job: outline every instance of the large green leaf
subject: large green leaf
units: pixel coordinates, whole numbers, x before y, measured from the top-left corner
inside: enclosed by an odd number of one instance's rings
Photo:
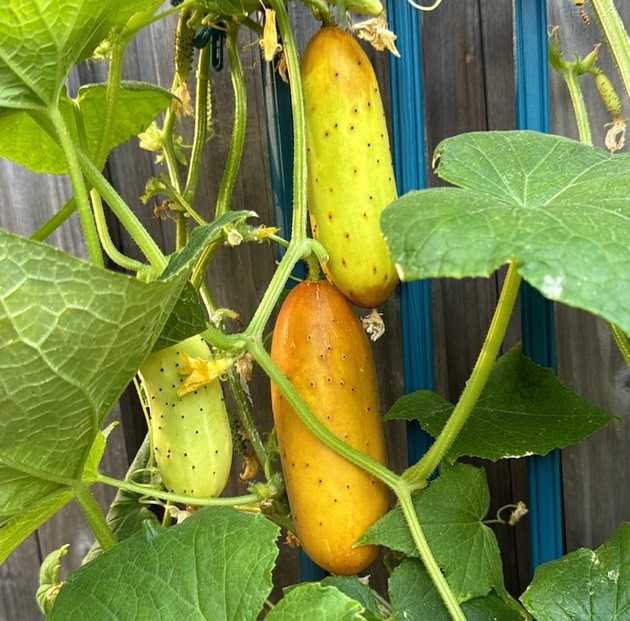
[[[496,538],[491,529],[482,522],[489,509],[490,497],[485,471],[466,464],[457,464],[446,471],[426,489],[415,494],[413,501],[418,518],[436,560],[442,569],[450,586],[460,601],[486,595],[493,590],[504,593],[501,557]],[[400,508],[396,507],[373,525],[358,543],[383,545],[412,557],[418,556],[418,552],[412,539]]]
[[[349,597],[357,601],[363,606],[364,610],[363,614],[366,621],[380,621],[388,616],[387,611],[383,609],[379,601],[378,595],[370,587],[367,583],[365,578],[359,578],[356,576],[328,576],[321,581],[322,586],[333,586]]]
[[[69,70],[80,57],[94,35],[101,30],[118,8],[117,0],[9,0],[4,0],[0,12],[0,107],[27,109],[42,109],[56,106]]]
[[[419,560],[413,559],[406,559],[394,570],[389,579],[389,592],[392,608],[393,618],[409,621],[450,621],[451,617],[443,603],[428,574]],[[472,599],[462,604],[462,609],[468,621],[526,621],[531,618],[518,604],[508,596],[500,597],[493,592],[485,596]]]
[[[73,499],[74,495],[71,490],[67,489],[57,492],[35,504],[25,511],[17,515],[0,527],[0,565],[4,562],[8,557],[25,539]]]
[[[544,564],[537,569],[533,580],[521,599],[527,609],[539,621],[630,621],[630,524],[623,524],[608,541],[596,550],[580,549],[559,560]]]
[[[299,586],[290,590],[265,618],[269,621],[367,621],[363,614],[363,607],[356,601],[346,595],[336,588],[331,586],[324,586],[318,583],[312,583]]]
[[[166,90],[148,83],[138,82],[123,82],[115,108],[113,125],[109,144],[105,147],[108,154],[112,149],[144,131],[157,116],[168,107],[172,99],[172,95]],[[85,128],[87,144],[87,154],[94,160],[102,139],[103,117],[106,105],[105,100],[106,86],[102,84],[90,84],[82,87],[79,91],[77,100]]]
[[[54,138],[46,131],[47,123],[41,123],[41,113],[21,110],[0,109],[0,156],[38,173],[55,174],[67,174],[68,168],[64,153]],[[150,84],[125,82],[120,91],[109,143],[106,148],[106,153],[146,129],[155,117],[168,106],[172,98],[169,92]],[[105,86],[98,84],[82,86],[74,103],[64,96],[60,100],[60,108],[68,125],[75,134],[75,113],[80,115],[84,127],[88,155],[94,160],[102,139],[103,119],[105,112]]]
[[[460,135],[442,142],[435,151],[439,164],[435,174],[460,188],[438,188],[407,194],[385,210],[382,217],[382,227],[393,259],[403,280],[439,277],[487,276],[511,259],[516,259],[519,273],[547,298],[590,311],[620,325],[625,331],[630,332],[630,204],[630,154],[611,155],[601,150],[559,137],[530,132],[485,132]]]
[[[550,370],[540,367],[522,354],[521,347],[517,346],[498,360],[487,384],[469,419],[448,453],[448,459],[454,461],[462,456],[479,457],[495,461],[502,458],[544,455],[555,448],[563,448],[578,443],[612,420],[606,412],[594,406],[561,384]],[[389,420],[417,420],[422,428],[434,437],[439,434],[453,410],[453,405],[431,391],[419,391],[403,397],[396,402],[385,418]]]
[[[0,411],[0,518],[19,513],[40,499],[61,490],[82,478],[84,466],[100,424],[153,347],[188,276],[190,264],[184,265],[168,280],[146,284],[132,278],[101,269],[46,245],[30,241],[0,230]]]
[[[148,621],[154,619],[184,619],[188,621],[252,621],[256,619],[272,587],[272,570],[278,551],[275,542],[280,529],[265,518],[242,513],[232,509],[215,507],[199,511],[179,526],[167,529],[151,527],[104,553],[71,575],[59,594],[50,617],[51,621],[112,621]]]

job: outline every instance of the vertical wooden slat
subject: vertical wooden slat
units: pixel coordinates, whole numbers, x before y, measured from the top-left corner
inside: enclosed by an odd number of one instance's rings
[[[562,471],[564,494],[564,513],[567,550],[583,547],[600,546],[630,514],[630,495],[625,492],[630,475],[630,461],[626,457],[630,440],[630,427],[626,424],[630,413],[630,373],[614,345],[605,322],[587,313],[558,304],[556,310],[557,327],[558,371],[559,378],[586,398],[620,418],[619,422],[610,425],[581,444],[562,451]],[[562,48],[567,58],[587,54],[595,43],[603,40],[595,16],[586,4],[586,11],[591,14],[591,22],[585,25],[574,6],[561,0],[548,0],[549,25],[559,25]],[[560,76],[552,71],[550,77],[551,107],[551,127],[553,132],[577,139],[576,123],[566,86]],[[606,126],[610,119],[600,101],[591,76],[583,76],[581,80],[592,129],[594,145],[603,149]],[[623,118],[629,118],[630,107],[606,45],[600,49],[599,65],[615,84],[624,104]],[[617,7],[627,28],[630,28],[630,3],[616,2]]]

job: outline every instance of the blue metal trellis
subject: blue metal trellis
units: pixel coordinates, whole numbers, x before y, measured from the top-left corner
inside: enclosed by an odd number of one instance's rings
[[[388,0],[387,5],[389,27],[398,35],[397,45],[401,54],[400,60],[390,55],[390,78],[392,137],[392,146],[397,186],[400,193],[426,187],[426,173],[422,57],[420,15],[409,3],[399,0]],[[403,368],[405,393],[420,389],[432,389],[434,384],[433,371],[433,349],[431,307],[431,281],[418,281],[400,285]],[[430,446],[432,439],[420,429],[417,423],[410,423],[407,428],[408,461],[413,464]]]
[[[517,119],[517,128],[545,131],[549,131],[548,96],[547,29],[547,11],[546,0],[514,0],[514,7]],[[532,570],[542,563],[563,556],[563,523],[560,451],[555,451],[544,457],[533,457],[528,460],[528,472],[531,564]],[[521,290],[522,334],[524,351],[537,363],[549,367],[555,367],[554,313],[553,305],[525,282]]]

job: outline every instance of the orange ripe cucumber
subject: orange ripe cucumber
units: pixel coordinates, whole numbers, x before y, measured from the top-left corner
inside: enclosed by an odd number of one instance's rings
[[[366,54],[351,35],[335,27],[327,27],[320,30],[310,41],[303,56],[301,68],[305,103],[308,170],[308,202],[313,234],[327,249],[330,259],[324,269],[329,280],[356,305],[372,308],[383,303],[395,287],[398,279],[380,229],[380,213],[397,195],[384,110],[374,70]]]
[[[327,281],[307,281],[294,288],[284,301],[274,329],[271,357],[293,384],[314,415],[336,435],[355,448],[383,464],[387,458],[379,410],[375,369],[369,343],[347,300]],[[321,567],[335,574],[352,575],[364,570],[377,556],[377,547],[353,547],[356,540],[388,510],[388,492],[381,483],[322,444],[304,425],[276,387],[272,384],[272,404],[287,492],[297,534],[306,553]]]

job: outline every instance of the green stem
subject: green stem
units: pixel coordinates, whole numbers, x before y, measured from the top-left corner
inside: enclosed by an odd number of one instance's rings
[[[456,621],[466,621],[466,618],[455,596],[451,590],[434,557],[429,546],[420,524],[414,507],[410,492],[403,489],[396,492],[400,506],[417,549],[420,555],[421,559],[448,611],[452,619]]]
[[[599,21],[601,29],[603,32],[623,83],[629,98],[630,96],[630,40],[621,18],[616,8],[613,0],[591,0]]]
[[[96,226],[101,245],[106,254],[112,262],[126,270],[137,272],[145,268],[144,264],[129,257],[120,252],[115,246],[108,229],[102,203],[101,198],[97,191],[93,190],[90,193]]]
[[[267,481],[271,476],[269,457],[253,419],[250,404],[236,372],[232,369],[228,374],[228,386],[233,399],[235,403],[237,415],[240,423],[247,437],[251,444],[257,459],[263,470]]]
[[[316,418],[302,399],[291,383],[273,361],[265,349],[260,339],[252,339],[248,344],[248,350],[263,370],[280,391],[303,423],[312,434],[326,446],[350,462],[364,470],[390,487],[395,490],[400,486],[400,477],[383,465],[365,454],[355,449],[340,439]]]
[[[187,198],[175,188],[173,186],[170,190],[170,194],[172,194],[172,197],[197,224],[201,226],[207,224],[207,222],[192,206]]]
[[[99,505],[89,489],[82,485],[75,488],[75,498],[85,518],[101,547],[104,552],[111,549],[117,542],[114,534],[107,523]]]
[[[176,116],[173,103],[168,109],[165,116],[162,134],[162,150],[167,167],[171,184],[179,191],[181,190],[181,183],[179,165],[175,151],[173,140],[173,135]]]
[[[106,202],[114,214],[145,256],[152,266],[162,270],[166,267],[167,262],[159,247],[130,208],[85,154],[79,151],[79,159],[83,172],[88,180]]]
[[[296,242],[292,240],[269,284],[267,289],[245,333],[249,336],[254,337],[260,337],[263,333],[264,329],[287,282],[296,264],[305,254],[305,242]]]
[[[293,177],[293,207],[292,238],[298,240],[306,238],[307,222],[307,206],[306,189],[307,177],[306,154],[305,119],[304,101],[302,87],[298,54],[285,5],[284,0],[271,0],[270,4],[276,12],[278,25],[282,40],[289,77],[293,122],[294,144]]]
[[[238,24],[233,24],[228,28],[227,39],[227,48],[229,61],[230,73],[234,99],[234,116],[232,134],[225,168],[220,184],[216,203],[215,218],[221,217],[230,207],[232,194],[242,157],[244,147],[247,118],[247,91],[237,42]]]
[[[619,351],[621,354],[627,366],[630,367],[630,343],[627,336],[616,324],[610,323],[609,325],[611,333]]]
[[[72,198],[46,222],[31,235],[29,239],[36,241],[43,241],[46,239],[75,213],[77,206],[76,201]]]
[[[563,77],[566,83],[569,92],[575,115],[579,138],[580,142],[585,144],[592,145],[592,138],[588,114],[581,86],[579,81],[579,77],[574,70],[569,69],[562,72]]]
[[[487,382],[502,344],[517,296],[521,279],[517,271],[516,265],[513,261],[509,267],[488,333],[471,375],[459,400],[442,431],[429,450],[418,463],[408,469],[402,476],[414,486],[423,487],[429,477],[445,456],[465,424]]]
[[[97,266],[104,267],[98,236],[89,201],[87,188],[82,173],[77,149],[71,137],[65,122],[58,108],[49,108],[49,117],[53,125],[67,160],[69,169],[69,174],[73,187],[75,200],[79,211],[83,235],[90,260]]]
[[[122,43],[116,43],[112,49],[111,58],[109,66],[105,97],[105,111],[100,143],[96,156],[94,160],[97,168],[101,169],[104,167],[109,150],[110,142],[110,138],[116,114],[116,109],[119,97],[121,84],[122,64],[126,48],[126,44]]]
[[[209,69],[209,62],[212,46],[208,44],[200,53],[198,62],[196,78],[195,124],[193,144],[183,197],[188,203],[193,204],[198,181],[203,152],[207,136],[207,112]]]
[[[179,495],[167,492],[146,486],[127,481],[123,481],[99,474],[97,478],[97,482],[138,494],[164,500],[172,503],[196,506],[237,506],[258,503],[260,500],[256,494],[250,494],[236,497],[224,498],[198,498]]]

